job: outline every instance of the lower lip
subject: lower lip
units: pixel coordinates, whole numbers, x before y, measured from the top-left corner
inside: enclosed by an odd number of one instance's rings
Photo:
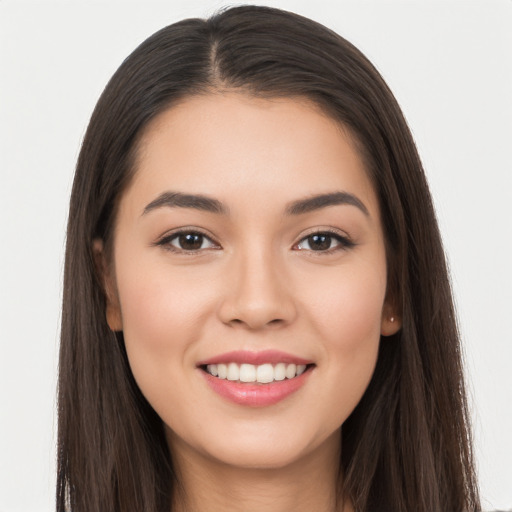
[[[275,404],[283,400],[297,391],[305,384],[313,368],[309,368],[299,376],[281,381],[276,381],[266,384],[241,383],[237,381],[231,381],[215,377],[203,370],[200,370],[212,390],[224,398],[236,404],[252,407],[263,407]]]

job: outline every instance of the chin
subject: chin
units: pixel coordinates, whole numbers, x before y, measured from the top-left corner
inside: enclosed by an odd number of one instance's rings
[[[244,428],[240,424],[235,432],[225,429],[217,436],[204,436],[204,430],[199,444],[194,436],[179,435],[168,432],[168,440],[171,447],[180,438],[178,443],[183,446],[183,442],[198,456],[215,464],[243,469],[264,470],[277,470],[291,467],[309,457],[315,458],[315,454],[337,453],[341,437],[339,428],[330,435],[306,428],[302,425],[296,425],[291,429],[279,429],[261,426],[257,428]]]
[[[243,469],[263,470],[282,469],[290,466],[299,461],[304,454],[302,449],[298,448],[284,450],[271,445],[263,447],[247,447],[225,451],[217,457],[217,460],[227,465]]]

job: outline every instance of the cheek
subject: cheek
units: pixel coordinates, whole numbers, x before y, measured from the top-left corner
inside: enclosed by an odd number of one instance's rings
[[[362,349],[366,341],[370,342],[380,338],[381,319],[386,289],[385,270],[380,271],[381,264],[373,266],[363,266],[331,277],[327,276],[322,286],[316,286],[317,291],[310,294],[307,300],[311,306],[311,313],[315,320],[316,327],[323,333],[321,337],[331,349],[348,350],[357,350]]]
[[[151,262],[146,265],[134,264],[134,258],[130,261],[120,262],[116,271],[118,282],[118,292],[121,308],[125,344],[131,369],[139,386],[150,402],[158,399],[157,394],[165,395],[171,377],[179,378],[185,366],[193,359],[190,355],[195,343],[204,336],[204,330],[207,324],[207,316],[212,300],[204,286],[194,279],[190,280],[184,274]]]
[[[375,271],[379,268],[378,264],[373,268],[362,268],[359,272],[355,271],[325,283],[326,292],[310,299],[311,308],[310,313],[323,350],[322,366],[326,376],[327,389],[322,399],[326,408],[336,412],[335,423],[340,424],[349,416],[360,400],[370,381],[376,364],[379,346],[382,310],[386,289],[385,272]]]
[[[203,324],[201,320],[212,301],[211,287],[205,285],[209,277],[200,271],[191,272],[169,265],[161,255],[134,254],[133,252],[123,251],[121,246],[119,251],[121,255],[128,252],[130,259],[120,257],[116,264],[116,274],[118,286],[118,292],[123,320],[123,330],[125,335],[153,350],[167,350],[182,343],[200,329]],[[184,337],[185,332],[190,334]]]

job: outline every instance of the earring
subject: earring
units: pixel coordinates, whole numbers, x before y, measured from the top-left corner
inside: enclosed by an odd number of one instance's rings
[[[390,320],[391,324],[392,323],[396,320],[395,319],[392,315],[389,320]]]

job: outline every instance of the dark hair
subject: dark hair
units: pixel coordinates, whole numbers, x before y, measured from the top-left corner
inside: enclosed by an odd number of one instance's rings
[[[234,89],[259,97],[299,97],[311,100],[350,131],[363,158],[379,199],[388,257],[388,295],[401,313],[402,329],[395,335],[381,340],[377,365],[372,380],[360,403],[343,425],[341,467],[343,478],[340,494],[351,499],[357,511],[475,511],[480,509],[473,464],[459,340],[445,258],[428,187],[413,139],[396,101],[376,69],[354,46],[324,26],[295,14],[270,8],[245,6],[224,10],[207,20],[188,19],[162,29],[144,42],[125,60],[109,82],[94,111],[79,155],[70,206],[65,265],[58,401],[58,461],[57,510],[78,512],[103,511],[169,511],[176,481],[161,420],[137,388],[127,360],[122,333],[112,333],[105,320],[106,298],[94,261],[93,239],[102,239],[107,247],[111,244],[118,200],[132,178],[137,144],[145,127],[155,116],[188,96]]]

